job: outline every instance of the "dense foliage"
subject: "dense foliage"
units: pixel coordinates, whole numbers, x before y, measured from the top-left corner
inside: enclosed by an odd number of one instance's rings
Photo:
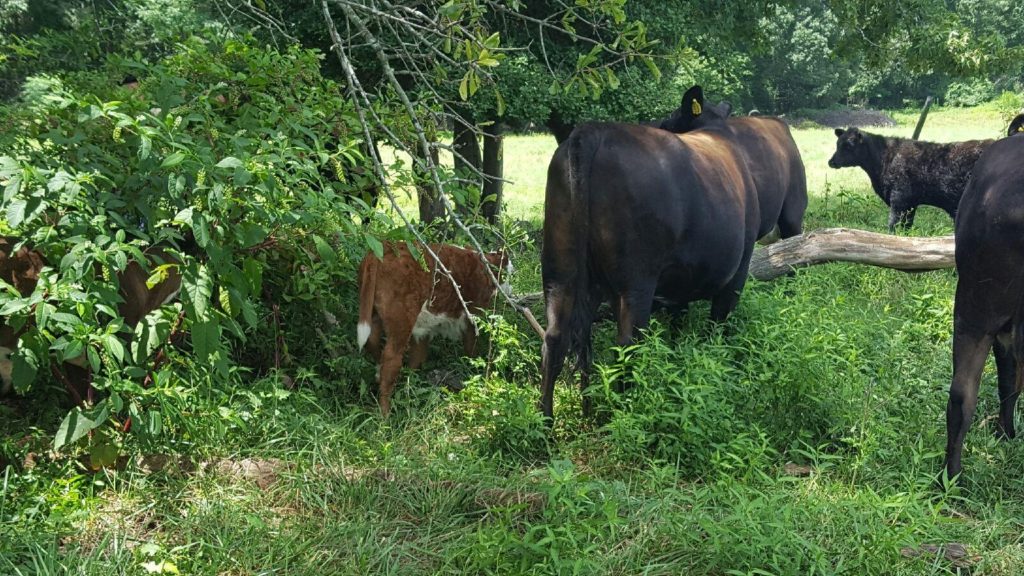
[[[296,48],[280,53],[237,40],[211,43],[193,39],[171,56],[154,63],[114,61],[101,70],[57,77],[36,76],[26,85],[21,101],[2,112],[7,127],[0,164],[6,231],[42,251],[51,267],[33,294],[23,298],[15,292],[1,295],[3,312],[15,327],[28,326],[14,360],[15,387],[22,392],[51,375],[50,365],[86,354],[95,386],[105,397],[85,412],[71,412],[54,445],[76,442],[93,429],[111,426],[137,432],[144,443],[164,433],[180,435],[181,415],[196,385],[214,391],[241,377],[233,357],[268,337],[266,296],[276,302],[292,281],[278,269],[299,246],[313,249],[317,259],[336,260],[341,237],[351,252],[368,245],[380,251],[379,241],[363,232],[354,215],[370,213],[360,193],[366,184],[343,170],[360,162],[358,131],[352,113],[335,84],[320,77],[318,56]],[[152,271],[151,284],[163,279],[172,267],[182,275],[181,303],[150,314],[132,331],[115,310],[117,276],[133,259]],[[142,253],[150,246],[170,247],[176,261],[148,262]],[[119,86],[121,77],[130,72],[142,78],[138,90]],[[165,346],[179,334],[189,334],[185,348]],[[320,286],[306,284],[302,298],[313,299]],[[101,434],[91,439],[95,453],[97,442],[106,447],[111,439]],[[167,363],[155,360],[158,351],[171,352]]]

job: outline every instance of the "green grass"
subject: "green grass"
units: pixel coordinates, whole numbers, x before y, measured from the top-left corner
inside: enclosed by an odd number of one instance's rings
[[[236,416],[208,438],[181,438],[198,463],[153,470],[135,462],[118,472],[83,473],[75,462],[46,454],[45,439],[59,423],[59,411],[6,412],[0,454],[16,463],[0,475],[0,574],[142,574],[177,569],[182,574],[633,574],[787,575],[820,574],[1021,574],[1024,567],[1024,444],[994,440],[990,418],[997,413],[994,372],[986,370],[976,423],[966,441],[964,485],[946,494],[932,484],[942,459],[955,275],[951,271],[911,274],[853,265],[816,266],[772,283],[749,282],[736,312],[723,329],[709,324],[705,303],[680,320],[658,315],[647,341],[628,350],[614,350],[612,325],[601,324],[595,334],[598,421],[581,419],[579,389],[563,384],[556,392],[556,423],[551,444],[535,409],[539,342],[519,318],[508,310],[491,331],[489,353],[479,361],[457,360],[451,346],[435,353],[426,369],[455,366],[468,378],[466,391],[452,395],[432,386],[423,373],[403,372],[390,421],[381,421],[364,382],[339,381],[328,370],[300,379],[299,389],[287,393],[269,379],[225,399],[222,408]],[[826,168],[836,140],[829,129],[795,130],[808,171],[812,198],[806,228],[839,225],[883,231],[887,213],[860,170]],[[506,139],[509,216],[540,222],[546,164],[555,145],[550,136],[519,136]],[[992,136],[1002,129],[998,115],[982,110],[932,110],[924,135],[937,141]],[[517,292],[539,290],[537,251],[527,250],[517,258]],[[923,209],[913,234],[949,234],[953,225],[938,209]],[[274,472],[256,481],[233,464],[248,458],[269,460]],[[953,561],[920,549],[921,545],[964,544],[969,557]],[[900,127],[879,132],[908,135],[916,116],[897,113]],[[368,361],[348,359],[368,381],[374,370]],[[624,377],[636,385],[617,396],[614,383]],[[20,463],[33,453],[34,467]]]

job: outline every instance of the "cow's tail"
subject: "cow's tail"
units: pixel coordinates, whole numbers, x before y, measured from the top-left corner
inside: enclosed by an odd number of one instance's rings
[[[359,283],[359,315],[357,327],[357,342],[361,351],[371,335],[372,318],[374,306],[375,288],[377,277],[377,271],[380,261],[374,254],[368,254],[363,260],[360,267],[358,279]]]
[[[594,157],[601,144],[600,134],[590,131],[585,125],[575,131],[568,141],[569,184],[570,188],[572,233],[570,237],[575,239],[576,245],[573,252],[576,259],[574,268],[575,273],[567,287],[574,296],[574,305],[569,317],[568,336],[570,357],[576,357],[576,369],[588,372],[591,366],[591,331],[593,317],[595,289],[592,285],[593,275],[590,245],[591,200],[590,193],[591,187],[590,178]]]

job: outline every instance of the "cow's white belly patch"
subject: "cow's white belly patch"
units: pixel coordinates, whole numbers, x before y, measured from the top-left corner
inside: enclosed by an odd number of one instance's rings
[[[418,316],[412,332],[413,337],[420,340],[426,337],[441,336],[451,339],[460,339],[468,327],[469,319],[464,314],[454,318],[443,314],[435,314],[427,310],[427,306],[425,303]]]

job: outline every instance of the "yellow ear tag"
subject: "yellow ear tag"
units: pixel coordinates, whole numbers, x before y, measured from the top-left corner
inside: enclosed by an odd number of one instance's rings
[[[698,116],[702,113],[702,109],[701,105],[697,100],[693,100],[691,106],[692,116]]]
[[[1018,127],[1017,132],[1024,132],[1024,125],[1022,125]]]

